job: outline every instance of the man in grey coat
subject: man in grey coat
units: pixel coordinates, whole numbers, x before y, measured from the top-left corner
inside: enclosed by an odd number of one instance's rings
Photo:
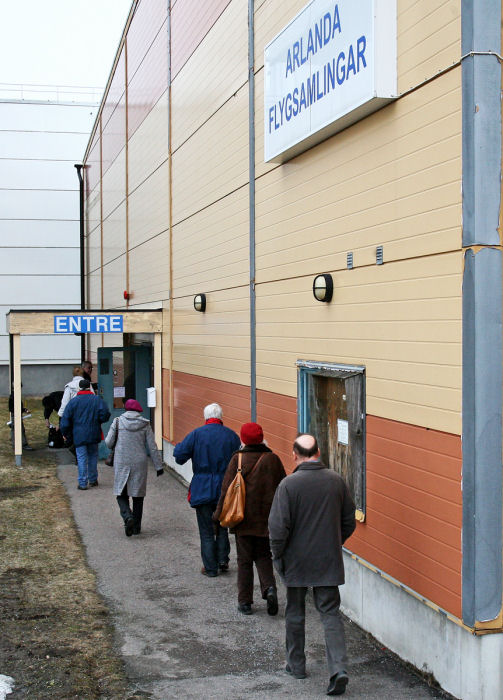
[[[346,650],[343,623],[339,613],[340,597],[338,586],[344,584],[344,571],[342,545],[355,529],[355,506],[343,479],[320,462],[320,453],[315,436],[304,434],[298,436],[293,446],[293,454],[296,465],[294,472],[283,480],[276,491],[269,517],[270,541],[274,564],[287,589],[287,602],[285,611],[287,671],[296,678],[305,678],[305,599],[308,587],[313,587],[314,602],[325,630],[326,652],[330,678],[327,695],[339,695],[344,693],[348,682]]]

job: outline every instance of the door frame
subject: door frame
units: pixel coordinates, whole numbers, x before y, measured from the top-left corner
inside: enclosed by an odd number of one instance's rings
[[[362,442],[362,508],[356,510],[356,519],[364,523],[366,510],[366,370],[365,366],[319,361],[300,360],[296,360],[297,373],[297,426],[299,432],[306,432],[308,428],[309,406],[307,383],[309,376],[316,375],[338,377],[342,379],[357,375],[362,377],[361,417],[363,429]]]

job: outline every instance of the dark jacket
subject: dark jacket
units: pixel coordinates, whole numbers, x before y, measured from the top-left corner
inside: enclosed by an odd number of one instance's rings
[[[252,535],[260,537],[269,537],[268,520],[271,505],[278,485],[286,475],[280,458],[276,455],[264,444],[246,446],[233,455],[226,471],[223,482],[220,499],[214,514],[214,521],[219,519],[226,493],[230,484],[236,475],[240,453],[242,457],[242,473],[245,483],[246,491],[244,520],[230,531],[242,535]]]
[[[77,447],[87,444],[99,443],[101,440],[101,424],[107,421],[110,417],[110,413],[106,404],[99,396],[87,391],[83,391],[78,393],[74,398],[70,400],[65,409],[60,422],[60,430],[67,439],[73,437],[73,444]]]
[[[269,526],[271,549],[275,566],[288,587],[315,586],[337,586],[344,583],[344,569],[342,553],[342,545],[355,529],[355,506],[343,479],[319,461],[307,461],[298,465],[295,471],[281,482],[276,492],[269,517]]]
[[[49,419],[53,411],[58,412],[60,408],[63,395],[64,391],[55,391],[42,398],[42,403],[44,407],[44,419]]]
[[[190,505],[194,507],[205,504],[216,504],[220,496],[222,481],[228,464],[232,455],[240,446],[240,439],[234,431],[220,423],[209,423],[192,431],[179,443],[174,448],[174,459],[179,464],[183,464],[191,458],[193,475],[190,487]]]

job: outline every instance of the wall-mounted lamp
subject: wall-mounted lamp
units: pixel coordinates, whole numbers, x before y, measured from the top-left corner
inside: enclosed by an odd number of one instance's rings
[[[193,301],[195,310],[200,312],[204,312],[206,308],[206,295],[204,294],[198,294],[194,297]]]
[[[313,282],[313,294],[316,300],[323,302],[330,302],[332,298],[333,294],[333,280],[331,274],[321,274],[316,276]]]

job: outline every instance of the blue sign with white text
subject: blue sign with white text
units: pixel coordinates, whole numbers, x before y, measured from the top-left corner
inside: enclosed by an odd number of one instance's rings
[[[123,333],[123,315],[98,315],[62,315],[54,316],[54,333],[72,334],[75,333]]]

